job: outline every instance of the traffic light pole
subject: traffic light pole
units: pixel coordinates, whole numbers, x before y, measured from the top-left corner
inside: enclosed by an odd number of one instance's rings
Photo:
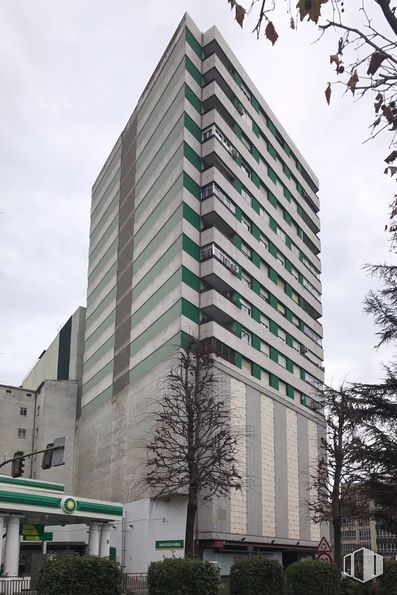
[[[0,468],[1,468],[7,464],[15,461],[22,460],[26,458],[29,458],[35,455],[40,454],[47,452],[51,452],[59,449],[64,448],[64,445],[58,445],[56,446],[55,446],[44,449],[29,453],[19,456],[8,459],[0,463]]]

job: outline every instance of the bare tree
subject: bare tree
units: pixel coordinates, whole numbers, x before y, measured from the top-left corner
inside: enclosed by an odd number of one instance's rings
[[[185,555],[195,554],[194,534],[199,498],[207,500],[217,495],[227,494],[231,488],[240,489],[241,478],[236,466],[236,449],[239,434],[230,427],[230,408],[217,390],[217,381],[214,374],[214,360],[208,343],[193,338],[185,348],[180,349],[178,365],[169,372],[167,379],[167,390],[161,401],[159,410],[155,415],[155,431],[152,439],[147,447],[147,464],[146,481],[156,496],[163,496],[175,493],[187,493],[187,513],[185,543]]]
[[[321,454],[318,466],[312,477],[312,483],[314,496],[308,503],[314,522],[331,522],[334,535],[334,559],[339,568],[341,567],[341,539],[342,519],[346,516],[359,516],[363,510],[367,512],[368,506],[362,503],[362,494],[359,488],[361,481],[361,466],[357,462],[357,452],[362,444],[359,434],[359,415],[354,391],[342,385],[337,389],[325,387],[321,394],[324,406],[324,413],[327,426],[326,436],[321,438]]]
[[[320,36],[331,35],[330,51],[323,58],[335,72],[336,80],[325,85],[325,98],[330,104],[332,88],[336,85],[341,85],[354,96],[358,95],[369,97],[371,102],[370,131],[368,140],[385,131],[390,132],[388,154],[385,154],[386,167],[383,172],[396,177],[397,167],[393,163],[397,157],[397,17],[391,0],[362,0],[355,2],[339,0],[285,0],[246,0],[243,5],[233,0],[227,0],[231,8],[235,10],[235,18],[242,28],[247,16],[253,20],[253,31],[259,39],[262,34],[274,45],[279,37],[278,33],[280,20],[288,16],[290,29],[297,29],[298,21],[308,20],[316,25]],[[397,243],[397,193],[390,204],[390,228],[392,243]]]

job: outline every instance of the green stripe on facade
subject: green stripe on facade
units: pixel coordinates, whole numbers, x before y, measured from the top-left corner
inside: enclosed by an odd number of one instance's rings
[[[187,71],[191,74],[194,79],[200,86],[201,88],[202,84],[202,77],[200,72],[187,55],[185,58],[185,66]]]
[[[94,342],[98,340],[101,334],[106,331],[108,327],[112,325],[115,321],[115,309],[109,315],[85,341],[85,349],[87,350]]]
[[[34,480],[24,479],[9,477],[0,477],[0,484],[9,484],[23,486],[32,487],[40,489],[47,489],[64,492],[64,485],[56,484],[49,482],[43,482]]]
[[[200,44],[188,28],[186,28],[186,41],[195,52],[200,59],[202,58],[202,48]]]
[[[151,373],[154,367],[160,363],[173,356],[178,348],[181,344],[181,332],[178,332],[175,336],[170,338],[167,342],[154,351],[147,357],[136,365],[130,372],[130,383],[132,383],[145,374]]]
[[[201,129],[190,116],[186,113],[184,115],[184,124],[186,129],[200,142],[201,142]]]
[[[186,172],[183,172],[183,184],[184,188],[185,188],[199,200],[201,199],[201,189],[200,185],[195,182]]]
[[[182,305],[181,310],[182,314],[197,324],[199,324],[200,315],[200,311],[199,308],[183,297],[181,301]]]
[[[138,310],[131,315],[131,325],[133,329],[149,314],[158,306],[161,301],[181,284],[182,280],[181,268],[179,268],[172,276],[152,294],[148,300],[146,300]]]
[[[200,291],[200,278],[196,275],[190,270],[184,266],[182,266],[182,281],[198,292]]]
[[[182,247],[185,252],[186,252],[196,260],[199,261],[200,259],[200,249],[198,245],[194,242],[189,237],[184,234],[182,234]]]
[[[82,411],[81,416],[88,414],[94,411],[100,406],[104,404],[104,403],[112,398],[113,390],[113,385],[103,391],[82,407]]]
[[[143,332],[135,339],[131,343],[131,353],[137,354],[148,342],[159,336],[161,332],[167,329],[176,320],[180,318],[181,312],[181,300],[179,300]]]
[[[83,394],[87,393],[93,386],[101,380],[105,378],[107,374],[113,371],[113,367],[114,361],[112,360],[107,364],[91,378],[85,383],[83,385]]]
[[[198,213],[187,204],[183,202],[183,217],[192,225],[199,231],[200,231],[200,217]]]
[[[86,328],[88,322],[92,323],[105,309],[112,301],[116,296],[116,287],[113,287],[111,291],[107,294],[97,307],[93,310],[86,320]]]
[[[199,171],[201,171],[201,159],[199,155],[185,142],[184,141],[184,146],[183,151],[184,155],[194,166]]]
[[[192,105],[201,116],[202,110],[202,105],[201,101],[193,91],[189,85],[185,83],[185,97]]]
[[[175,258],[181,254],[182,244],[182,235],[177,238],[177,239],[166,251],[151,269],[146,274],[133,289],[133,300],[136,300],[138,296],[154,282],[160,274],[168,265]]]
[[[84,370],[85,372],[89,370],[101,357],[110,351],[114,354],[114,341],[115,339],[114,334],[101,345],[88,359],[84,361]]]

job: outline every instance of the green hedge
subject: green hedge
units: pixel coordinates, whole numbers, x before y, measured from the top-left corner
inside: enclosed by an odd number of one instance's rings
[[[230,575],[230,595],[283,595],[285,591],[285,573],[282,567],[278,562],[262,556],[254,556],[256,557],[242,559],[233,564]]]
[[[294,595],[334,595],[339,593],[340,577],[337,567],[333,564],[312,560],[300,561],[291,564],[287,569],[287,580],[290,593]]]
[[[122,591],[122,574],[118,564],[106,558],[99,558],[95,556],[62,555],[49,557],[42,567],[39,573],[37,589],[38,595],[120,595]]]
[[[381,587],[381,591],[380,591],[382,595],[397,595],[397,561],[388,560],[384,560],[383,569],[383,574],[380,576],[379,581]]]
[[[161,561],[150,563],[148,570],[148,583],[150,595],[217,595],[218,591],[219,577],[218,571],[210,562],[193,559],[188,559],[168,558]]]

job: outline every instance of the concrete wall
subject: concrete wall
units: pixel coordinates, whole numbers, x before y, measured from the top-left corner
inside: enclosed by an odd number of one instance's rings
[[[34,444],[35,450],[42,450],[56,438],[65,436],[66,440],[65,447],[65,465],[44,470],[41,468],[42,454],[34,457],[32,473],[33,478],[43,480],[64,483],[66,493],[71,493],[74,458],[75,427],[78,386],[77,381],[46,381],[41,387],[37,394],[36,414],[34,434]]]
[[[11,386],[4,385],[0,385],[0,461],[13,456],[15,451],[31,452],[33,441],[33,433],[35,402],[35,392]],[[9,475],[11,472],[11,464],[1,467],[1,473]],[[18,438],[18,429],[26,430],[26,434],[24,438]],[[26,461],[24,475],[29,476],[30,465]],[[21,410],[24,412],[26,408],[27,415],[21,415]]]

